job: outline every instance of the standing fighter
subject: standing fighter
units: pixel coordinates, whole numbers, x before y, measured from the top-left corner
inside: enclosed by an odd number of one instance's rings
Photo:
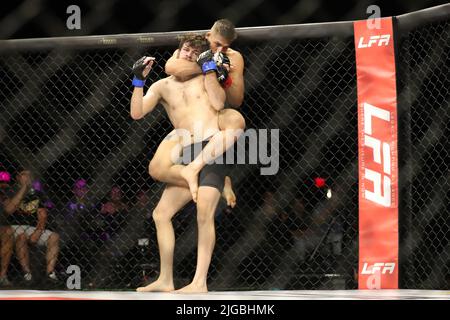
[[[202,139],[183,149],[183,155],[196,149],[199,144],[202,149],[208,142],[209,132],[218,132],[218,112],[223,109],[225,101],[225,92],[217,79],[217,75],[224,72],[223,67],[216,65],[209,55],[204,60],[204,74],[183,77],[183,81],[177,77],[171,76],[158,81],[151,85],[144,97],[143,90],[144,80],[134,79],[133,83],[135,87],[131,101],[131,115],[133,119],[140,119],[153,110],[159,102],[163,105],[175,129],[184,129],[194,135],[194,130],[200,124],[202,129],[200,133]],[[178,291],[182,292],[207,292],[207,275],[215,242],[214,214],[224,185],[225,177],[224,166],[214,164],[205,166],[199,176],[199,188],[197,206],[198,240],[197,265],[196,272],[192,283]],[[171,220],[174,215],[193,198],[186,183],[184,187],[173,183],[168,183],[157,206],[152,213],[155,222],[160,255],[161,272],[157,280],[145,287],[136,289],[138,291],[174,291],[173,276],[173,258],[175,242],[175,236]],[[202,44],[208,44],[201,36],[182,39],[178,53],[180,59],[195,62],[202,49]],[[175,148],[179,141],[178,135],[172,133],[165,140],[171,142],[171,146]],[[148,73],[153,63],[153,59],[144,57],[143,62],[146,66],[143,74]],[[184,166],[173,166],[177,168]]]
[[[220,130],[210,138],[209,142],[195,160],[185,167],[181,168],[173,165],[169,155],[173,145],[167,139],[161,143],[150,164],[149,169],[150,175],[156,180],[169,183],[179,184],[179,178],[180,174],[188,183],[194,202],[197,198],[198,182],[198,174],[203,167],[225,152],[239,137],[245,128],[245,120],[239,112],[230,108],[219,110],[218,117],[218,125]],[[238,37],[234,25],[228,20],[222,19],[215,22],[210,31],[205,36],[209,43],[210,51],[204,54],[210,55],[214,54],[216,60],[225,66],[219,73],[220,82],[225,91],[227,104],[236,108],[242,104],[244,93],[244,80],[243,76],[244,62],[242,55],[237,51],[230,48],[231,43]],[[165,68],[166,73],[174,76],[181,81],[202,74],[202,63],[179,57],[180,49],[177,49],[173,55],[167,62]],[[228,176],[226,182],[226,191],[230,188]]]

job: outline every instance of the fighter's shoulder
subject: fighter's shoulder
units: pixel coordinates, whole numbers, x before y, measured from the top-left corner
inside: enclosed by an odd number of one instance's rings
[[[229,48],[227,52],[227,54],[230,59],[233,65],[234,64],[238,63],[240,64],[244,64],[244,59],[242,55],[239,51]]]
[[[154,92],[152,93],[162,94],[168,90],[169,90],[170,86],[169,84],[170,84],[172,76],[170,76],[165,78],[164,78],[157,81],[152,84],[151,85],[147,93]]]
[[[173,57],[177,57],[180,50],[181,49],[176,49],[172,55]]]
[[[238,57],[242,58],[243,57],[241,53],[238,51],[234,49],[230,48],[228,48],[227,53],[228,56]]]

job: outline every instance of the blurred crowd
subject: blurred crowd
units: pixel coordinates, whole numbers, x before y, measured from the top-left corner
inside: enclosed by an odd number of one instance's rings
[[[0,214],[1,264],[0,287],[11,287],[24,286],[30,288],[38,284],[46,284],[52,286],[64,286],[65,269],[70,265],[80,265],[84,273],[88,275],[91,268],[99,268],[103,262],[105,251],[115,251],[108,247],[114,242],[130,221],[130,213],[138,211],[134,216],[139,223],[133,229],[133,234],[126,235],[133,240],[130,247],[134,245],[136,239],[143,236],[149,237],[150,215],[148,191],[144,190],[139,191],[132,206],[126,201],[121,187],[113,185],[105,197],[98,201],[93,199],[88,181],[82,178],[76,180],[72,188],[72,194],[66,203],[59,203],[49,198],[45,184],[34,178],[31,172],[24,170],[14,174],[4,171],[0,171]],[[122,244],[127,242],[122,239]]]
[[[154,277],[159,261],[155,230],[152,213],[154,205],[149,190],[139,190],[130,202],[119,185],[113,185],[103,198],[95,201],[89,182],[81,177],[75,180],[71,189],[71,196],[63,203],[51,200],[42,181],[34,179],[31,172],[25,170],[12,174],[6,171],[0,171],[0,219],[1,259],[0,288],[26,287],[35,288],[42,285],[65,289],[66,269],[71,265],[79,266],[83,273],[83,287],[92,289],[100,287],[116,286],[126,288],[132,288]],[[254,217],[258,222],[251,227],[236,234],[243,222],[226,203],[219,206],[216,213],[216,223],[218,230],[218,246],[230,247],[236,241],[246,242],[248,246],[256,234],[261,236],[245,254],[236,267],[237,280],[250,286],[261,285],[274,277],[273,287],[284,287],[289,284],[276,283],[277,273],[288,273],[295,274],[304,272],[305,262],[316,259],[325,252],[329,256],[325,260],[331,263],[337,262],[342,253],[343,226],[341,220],[336,215],[338,202],[323,181],[316,181],[315,194],[300,194],[293,198],[286,207],[280,207],[276,197],[276,190],[268,189],[263,193]],[[195,206],[187,205],[179,215],[181,219],[174,226],[179,233],[187,229],[186,221],[195,216]]]

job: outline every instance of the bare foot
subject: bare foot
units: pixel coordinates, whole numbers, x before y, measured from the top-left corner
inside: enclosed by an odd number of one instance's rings
[[[174,290],[174,285],[172,284],[168,284],[158,280],[155,281],[144,287],[140,287],[135,290],[138,292],[169,292]]]
[[[226,201],[227,205],[233,208],[235,207],[236,203],[236,196],[232,189],[233,188],[230,188],[224,187],[222,194],[222,196]]]
[[[194,169],[192,165],[188,165],[183,168],[182,168],[180,173],[183,178],[187,181],[193,200],[196,204],[197,200],[198,186],[198,171]]]
[[[195,285],[191,283],[191,284],[188,285],[182,288],[175,291],[173,292],[176,293],[207,293],[208,291],[207,287],[206,285],[202,286]]]

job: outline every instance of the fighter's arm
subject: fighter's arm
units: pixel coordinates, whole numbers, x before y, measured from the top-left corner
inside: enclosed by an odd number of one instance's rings
[[[232,107],[238,108],[242,104],[244,97],[244,78],[243,74],[244,70],[244,60],[241,54],[236,51],[231,61],[232,65],[229,75],[232,79],[232,85],[226,89],[225,88],[227,101]]]
[[[217,79],[216,72],[210,72],[205,75],[204,79],[205,89],[207,93],[210,102],[214,109],[218,111],[222,110],[224,107],[226,97],[225,90],[221,86]]]
[[[131,117],[135,120],[137,120],[142,118],[153,110],[161,100],[161,80],[151,85],[144,97],[143,94],[143,87],[135,87],[132,94],[130,110]]]
[[[196,62],[192,62],[187,60],[178,58],[179,50],[178,48],[167,62],[166,61],[165,70],[166,74],[175,76],[180,79],[182,79],[196,75],[201,75],[202,71],[198,64]]]

